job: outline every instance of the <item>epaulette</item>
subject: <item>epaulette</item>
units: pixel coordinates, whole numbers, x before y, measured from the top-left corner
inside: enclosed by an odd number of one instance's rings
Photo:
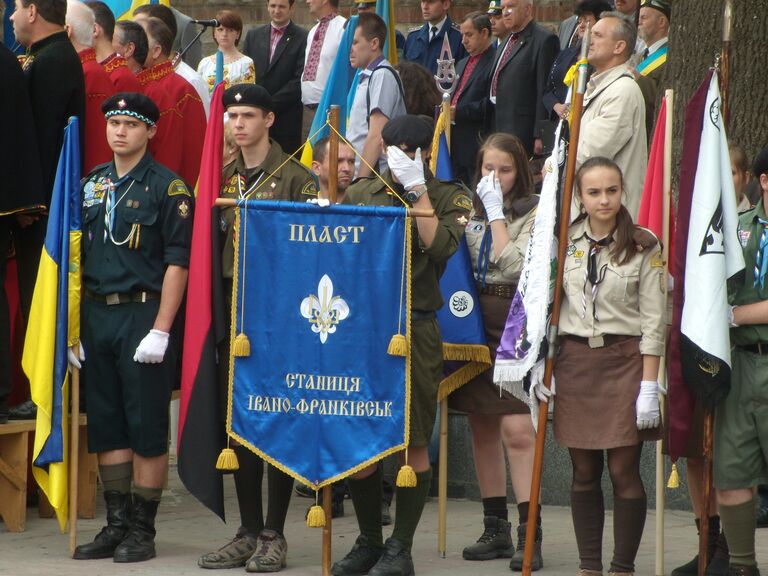
[[[457,23],[452,21],[451,24],[451,26],[455,31],[460,32],[460,25]]]
[[[651,248],[657,245],[662,245],[659,239],[651,230],[635,224],[632,238],[634,243],[645,249]]]
[[[414,27],[409,29],[408,32],[409,35],[414,32],[416,32],[422,29],[423,27],[423,25],[419,25],[421,26]]]

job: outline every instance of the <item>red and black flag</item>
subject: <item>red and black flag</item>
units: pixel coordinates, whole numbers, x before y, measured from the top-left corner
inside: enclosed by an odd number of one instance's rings
[[[186,488],[202,503],[224,520],[223,485],[221,472],[216,469],[216,462],[224,442],[224,427],[220,417],[216,349],[225,336],[218,225],[218,209],[213,205],[219,194],[221,183],[224,126],[222,120],[224,112],[222,101],[224,83],[220,83],[213,93],[197,188],[187,296],[177,454],[179,475]]]

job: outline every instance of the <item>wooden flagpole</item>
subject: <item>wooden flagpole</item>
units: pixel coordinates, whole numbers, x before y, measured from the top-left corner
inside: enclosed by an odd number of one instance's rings
[[[337,203],[339,138],[338,133],[340,125],[340,110],[338,105],[331,105],[328,115],[328,121],[331,127],[329,134],[328,165],[328,187],[329,201],[332,205]],[[325,522],[322,533],[322,576],[330,576],[332,556],[332,485],[325,485],[322,490],[322,503],[325,516]]]
[[[70,435],[69,488],[69,545],[70,553],[73,554],[77,545],[78,490],[79,432],[79,369],[72,367],[70,375],[71,398],[70,419]],[[79,356],[79,345],[76,345],[75,354]]]
[[[557,341],[558,325],[562,300],[563,280],[572,197],[584,96],[587,80],[587,52],[590,41],[590,28],[588,25],[582,40],[580,62],[576,85],[571,106],[572,118],[564,187],[561,202],[558,243],[557,270],[553,304],[548,337],[548,348],[544,374],[543,385],[549,389],[551,385]],[[534,552],[537,529],[544,451],[548,418],[548,402],[540,402],[533,469],[530,491],[529,510],[522,572],[523,576],[531,576],[531,564]]]
[[[669,280],[669,236],[672,166],[673,90],[666,90],[664,98],[666,107],[663,170],[663,201],[662,240],[664,269],[664,279]],[[665,461],[662,449],[662,443],[660,439],[656,444],[656,551],[655,572],[656,576],[664,576],[664,519],[665,497]],[[661,356],[659,372],[659,380],[662,388],[667,390],[667,374],[665,356]],[[666,281],[664,285],[665,295],[665,312],[667,308],[669,296],[667,288],[668,284]],[[667,418],[664,402],[660,401],[663,423]]]
[[[440,401],[439,455],[438,462],[438,552],[441,558],[446,558],[447,522],[447,486],[448,464],[448,400],[447,396]],[[444,92],[442,98],[442,114],[445,120],[445,126],[444,133],[450,150],[451,110],[451,93]]]

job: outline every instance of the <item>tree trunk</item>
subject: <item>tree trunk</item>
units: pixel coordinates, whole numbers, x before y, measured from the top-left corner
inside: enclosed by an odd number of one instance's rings
[[[727,88],[730,113],[728,132],[729,144],[737,143],[744,147],[750,160],[768,143],[768,83],[764,77],[768,68],[768,44],[765,40],[765,32],[768,27],[768,7],[765,0],[734,0],[730,58],[730,82]],[[682,142],[685,105],[702,81],[707,69],[714,65],[715,57],[722,49],[723,0],[675,0],[672,4],[669,56],[663,84],[675,90],[674,107],[674,166],[678,166]]]

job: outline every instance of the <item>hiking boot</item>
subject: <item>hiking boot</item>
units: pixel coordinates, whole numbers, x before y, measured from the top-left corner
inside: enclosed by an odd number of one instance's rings
[[[756,566],[735,565],[733,564],[729,566],[729,570],[726,576],[760,576],[760,572]]]
[[[246,564],[246,572],[277,572],[286,566],[287,560],[287,543],[285,537],[281,534],[273,530],[265,529],[260,532],[257,538],[257,546],[255,551]]]
[[[519,572],[522,571],[526,538],[527,523],[523,523],[518,526],[518,538],[517,547],[510,563],[510,570]],[[540,522],[536,530],[536,535],[534,553],[531,562],[531,571],[539,571],[543,566],[543,559],[541,550],[542,538],[543,536]]]
[[[415,572],[410,550],[405,544],[393,538],[388,538],[385,543],[384,551],[381,557],[374,567],[368,572],[369,576],[414,576]]]
[[[370,545],[366,536],[362,535],[358,536],[352,549],[344,558],[333,564],[331,571],[332,576],[361,576],[367,574],[370,570],[379,560],[384,552],[383,548]]]
[[[135,493],[132,496],[132,502],[130,527],[126,536],[114,551],[114,562],[123,563],[129,563],[146,561],[156,556],[154,539],[156,534],[155,521],[159,500],[147,500]]]
[[[129,525],[131,494],[108,490],[104,492],[107,511],[107,524],[97,535],[92,542],[77,546],[72,558],[80,560],[112,558],[115,550],[128,533]]]
[[[236,535],[231,541],[215,551],[205,554],[198,559],[198,566],[202,568],[211,569],[221,569],[239,567],[243,567],[256,549],[257,545],[257,540],[256,536],[249,532],[244,527],[240,527]]]
[[[476,543],[464,548],[462,555],[465,560],[476,561],[480,561],[489,560],[497,558],[511,558],[514,554],[515,550],[511,535],[511,523],[505,520],[494,516],[485,516],[483,520],[484,526],[484,531]]]

